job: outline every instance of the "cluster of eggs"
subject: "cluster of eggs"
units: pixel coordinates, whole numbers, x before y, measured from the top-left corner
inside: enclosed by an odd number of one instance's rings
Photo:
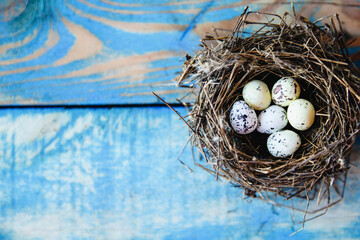
[[[265,82],[258,80],[253,80],[249,82],[244,86],[242,94],[244,100],[239,100],[234,103],[230,112],[230,123],[236,133],[241,134],[248,134],[256,130],[261,133],[270,134],[267,140],[267,147],[271,155],[278,157],[289,157],[301,146],[301,138],[297,133],[291,130],[283,130],[289,124],[295,129],[301,131],[309,129],[313,123],[315,118],[315,110],[312,104],[307,100],[300,98],[300,86],[292,77],[283,77],[274,84],[271,93]],[[257,116],[256,110],[261,111]],[[274,105],[271,104],[273,100]]]

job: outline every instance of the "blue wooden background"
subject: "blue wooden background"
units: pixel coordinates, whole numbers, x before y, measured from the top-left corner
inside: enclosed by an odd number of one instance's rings
[[[1,0],[0,5],[0,105],[5,108],[0,109],[0,239],[216,239],[285,239],[302,226],[292,220],[292,211],[257,200],[243,199],[242,191],[223,181],[219,181],[193,164],[191,151],[187,147],[180,158],[194,170],[193,174],[176,160],[187,139],[187,129],[175,114],[165,107],[152,105],[160,102],[150,93],[154,91],[173,104],[186,94],[186,90],[176,88],[171,81],[181,69],[182,58],[186,53],[193,54],[198,47],[199,39],[214,27],[231,29],[246,4],[253,10],[282,13],[291,9],[288,1],[183,0],[179,1],[159,0],[155,1],[75,0]],[[292,236],[291,239],[360,239],[360,170],[354,166],[350,171],[344,200],[325,215],[306,224],[304,230]],[[353,37],[360,37],[360,2],[348,0],[318,3],[310,1],[295,2],[297,12],[313,19],[338,12],[343,21],[345,30]],[[356,143],[351,157],[355,163],[360,161],[360,143]],[[360,43],[356,41],[351,47],[351,53],[355,53]],[[295,212],[295,221],[301,221],[302,214]],[[186,110],[178,106],[179,112],[185,116]],[[108,108],[113,104],[119,107]],[[354,54],[354,60],[360,59]]]

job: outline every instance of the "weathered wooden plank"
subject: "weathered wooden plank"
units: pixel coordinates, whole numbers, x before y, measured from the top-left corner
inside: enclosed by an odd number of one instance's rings
[[[177,156],[187,139],[187,131],[183,124],[174,113],[163,107],[91,109],[6,109],[0,111],[0,239],[22,240],[33,239],[208,239],[286,239],[288,235],[299,229],[301,225],[291,223],[291,210],[279,208],[258,200],[243,200],[241,191],[224,182],[216,182],[214,178],[192,164],[190,149],[186,149],[181,158],[195,171],[191,173],[176,160]],[[326,215],[307,224],[305,229],[290,239],[360,239],[360,208],[358,201],[360,194],[359,170],[354,168],[349,175],[347,191],[344,202],[330,209]],[[352,153],[359,162],[360,147],[359,142]],[[301,221],[301,215],[295,214],[296,220]],[[186,114],[183,108],[177,108],[181,113]]]
[[[181,69],[181,58],[187,53],[193,54],[197,48],[200,38],[213,27],[232,29],[238,17],[245,5],[249,5],[251,9],[282,14],[285,11],[291,11],[290,1],[259,1],[255,0],[243,1],[232,0],[220,1],[211,0],[175,1],[160,0],[156,1],[141,1],[87,0],[50,1],[42,0],[5,0],[0,2],[0,104],[4,105],[119,104],[159,103],[150,91],[156,91],[169,102],[173,102],[185,94],[186,90],[176,88],[171,81]],[[359,36],[360,15],[359,2],[354,0],[342,1],[328,1],[324,3],[294,1],[298,13],[315,18],[322,17],[336,12],[340,14],[345,28],[350,35]]]

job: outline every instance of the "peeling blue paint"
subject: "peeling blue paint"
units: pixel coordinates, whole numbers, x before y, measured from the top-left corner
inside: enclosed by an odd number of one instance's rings
[[[175,159],[187,140],[187,130],[175,114],[165,107],[139,107],[135,108],[84,109],[3,109],[0,113],[0,140],[7,143],[0,146],[0,207],[0,230],[5,239],[50,239],[89,239],[283,239],[299,229],[302,225],[292,223],[290,210],[274,206],[258,200],[242,199],[242,191],[226,182],[215,181],[214,177],[193,165],[190,149],[186,149],[181,159],[196,172],[191,173]],[[304,230],[291,237],[294,239],[339,239],[339,236],[350,239],[360,238],[359,224],[360,208],[357,200],[360,196],[357,169],[349,174],[348,185],[353,190],[347,192],[344,200],[341,204],[330,209],[326,215],[307,224]],[[301,221],[302,214],[295,213],[297,221]],[[176,108],[181,114],[185,114],[185,108]],[[1,125],[4,121],[13,123],[5,127]],[[29,124],[16,127],[25,122]]]

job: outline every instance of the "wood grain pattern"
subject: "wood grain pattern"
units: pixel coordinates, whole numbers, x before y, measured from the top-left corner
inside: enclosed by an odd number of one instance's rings
[[[176,102],[176,98],[180,98],[188,91],[174,87],[172,80],[181,69],[181,58],[187,53],[194,54],[201,38],[214,27],[232,29],[238,17],[245,5],[249,5],[251,9],[282,14],[285,11],[290,11],[290,1],[260,1],[255,0],[241,1],[234,0],[218,1],[214,0],[170,1],[161,0],[155,1],[138,1],[92,0],[71,0],[57,1],[35,0],[5,0],[0,3],[0,105],[34,105],[133,104],[160,103],[150,92],[155,90],[170,103]],[[360,36],[359,2],[354,0],[334,1],[321,2],[311,1],[295,1],[296,8],[299,13],[314,19],[338,12],[349,35]]]
[[[188,137],[187,130],[175,114],[164,107],[140,107],[138,108],[82,109],[9,109],[0,111],[0,207],[0,239],[19,240],[49,239],[53,240],[70,239],[248,239],[288,239],[290,234],[299,229],[301,225],[292,222],[292,213],[288,209],[275,207],[259,200],[242,199],[242,191],[232,187],[226,182],[216,181],[214,177],[193,165],[190,148],[186,148],[181,158],[195,173],[190,172],[177,161],[176,157],[181,150]],[[360,207],[358,203],[360,192],[359,169],[353,168],[349,175],[347,188],[344,201],[331,209],[326,215],[307,224],[305,229],[291,237],[291,239],[360,239]],[[360,143],[354,147],[353,156],[359,163]],[[303,215],[295,213],[295,221],[301,221]],[[177,108],[180,113],[185,114],[185,108]],[[305,208],[306,202],[300,202]]]

